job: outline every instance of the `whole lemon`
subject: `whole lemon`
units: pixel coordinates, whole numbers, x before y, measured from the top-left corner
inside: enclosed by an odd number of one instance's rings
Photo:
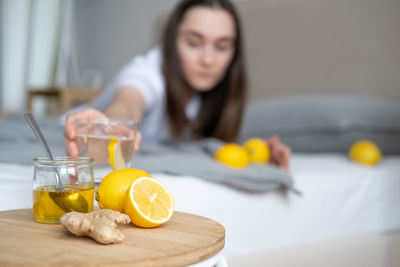
[[[247,151],[242,147],[236,144],[232,143],[227,143],[217,150],[214,156],[215,159],[220,162],[230,167],[235,168],[246,168],[248,165],[250,161],[250,157]]]
[[[268,146],[265,141],[261,138],[250,138],[244,143],[244,147],[248,152],[250,156],[250,161],[254,163],[267,163],[270,159],[270,151]]]
[[[382,154],[378,146],[373,142],[369,140],[360,140],[356,142],[350,147],[349,154],[350,159],[358,163],[364,164],[367,165],[374,165],[378,164],[382,157]]]
[[[95,198],[100,208],[105,209],[110,209],[118,211],[123,212],[125,197],[128,191],[131,184],[137,179],[141,177],[150,177],[152,176],[143,170],[126,168],[114,171],[105,176],[102,180],[98,187]]]

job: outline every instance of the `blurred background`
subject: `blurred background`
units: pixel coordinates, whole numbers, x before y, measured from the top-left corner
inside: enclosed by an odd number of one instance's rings
[[[57,115],[69,108],[94,98],[124,64],[137,54],[144,53],[158,43],[163,24],[178,0],[0,0],[1,19],[0,36],[0,113],[30,110],[37,115]],[[250,100],[289,95],[344,93],[374,95],[400,100],[400,0],[236,0],[244,31],[250,89]]]

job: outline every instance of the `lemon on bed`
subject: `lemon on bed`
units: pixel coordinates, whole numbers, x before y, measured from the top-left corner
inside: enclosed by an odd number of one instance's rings
[[[366,165],[370,165],[372,166],[377,164],[381,161],[382,157],[382,153],[378,146],[373,142],[369,140],[360,140],[352,144],[349,151],[349,158],[354,161],[358,163]]]
[[[258,138],[254,137],[247,140],[243,145],[245,149],[246,149],[250,156],[250,161],[253,163],[259,163],[263,164],[267,163],[270,159],[270,151],[268,146],[266,142],[262,138]]]
[[[218,149],[214,155],[214,158],[218,161],[232,168],[237,168],[241,169],[247,167],[250,161],[250,156],[246,150],[242,147],[236,144],[232,143],[227,143]]]

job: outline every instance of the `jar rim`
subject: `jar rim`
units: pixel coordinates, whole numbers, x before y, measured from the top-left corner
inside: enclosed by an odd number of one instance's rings
[[[84,165],[88,165],[94,162],[94,159],[90,157],[80,156],[54,156],[54,158],[52,161],[50,158],[46,157],[36,157],[32,160],[35,164],[48,165],[62,165],[69,164]]]

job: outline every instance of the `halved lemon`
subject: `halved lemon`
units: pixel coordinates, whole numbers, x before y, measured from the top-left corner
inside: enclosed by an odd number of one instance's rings
[[[112,136],[110,136],[110,142],[108,146],[109,162],[110,166],[112,167],[113,171],[126,168],[125,167],[125,163],[121,147],[121,140]]]
[[[174,211],[174,200],[169,190],[159,181],[153,178],[145,177],[140,177],[131,184],[124,207],[124,211],[130,218],[134,225],[145,228],[150,228],[158,226],[168,221],[171,217]]]

